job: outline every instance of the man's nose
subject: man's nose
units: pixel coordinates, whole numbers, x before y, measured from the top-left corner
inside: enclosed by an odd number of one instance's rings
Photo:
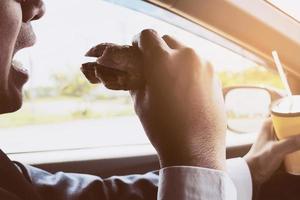
[[[41,0],[23,0],[22,7],[23,17],[23,21],[24,23],[29,22],[31,21],[40,19],[45,13],[45,5],[43,1]]]

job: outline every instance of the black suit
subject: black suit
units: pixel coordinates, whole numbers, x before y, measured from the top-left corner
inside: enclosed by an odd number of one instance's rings
[[[14,163],[10,161],[6,155],[0,150],[0,200],[81,200],[154,200],[157,198],[158,178],[158,172],[152,172],[142,175],[133,175],[117,177],[112,177],[105,179],[90,175],[76,174],[59,172],[55,174],[52,174],[37,168],[16,163],[21,168],[22,174],[17,168]]]

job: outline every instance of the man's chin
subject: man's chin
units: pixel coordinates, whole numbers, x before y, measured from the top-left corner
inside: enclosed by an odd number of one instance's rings
[[[22,100],[23,102],[22,93],[22,89],[19,89],[21,90],[15,88],[14,91],[8,91],[11,93],[7,94],[1,94],[0,105],[0,114],[10,113],[15,112],[21,108],[22,106]]]
[[[7,89],[4,89],[4,91],[0,91],[0,97],[1,95],[0,102],[0,114],[9,113],[15,112],[16,111],[20,109],[22,105],[23,97],[22,90],[24,85],[28,80],[29,76],[27,70],[18,68],[17,67],[12,65],[11,68],[9,78],[9,84]]]
[[[18,104],[12,105],[5,106],[7,107],[2,107],[1,105],[0,109],[0,114],[4,114],[11,113],[18,111],[22,106],[22,103]]]

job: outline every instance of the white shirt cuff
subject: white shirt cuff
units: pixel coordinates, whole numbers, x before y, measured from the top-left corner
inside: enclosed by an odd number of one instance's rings
[[[246,162],[243,158],[236,158],[232,159],[228,159],[227,162],[227,172],[234,184],[236,188],[237,192],[237,199],[240,200],[251,200],[252,198],[252,180],[250,171],[248,166]]]
[[[220,171],[211,169],[196,167],[178,166],[165,168],[160,170],[159,186],[158,193],[158,200],[172,200],[176,199],[181,200],[221,200],[235,200],[237,199],[235,186],[229,177],[225,172]]]

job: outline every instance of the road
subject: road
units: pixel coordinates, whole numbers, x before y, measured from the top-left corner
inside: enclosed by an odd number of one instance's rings
[[[0,129],[0,148],[9,153],[39,151],[56,150],[60,150],[101,147],[144,144],[148,144],[149,142],[137,117],[131,116],[129,117],[120,117],[107,119],[81,120],[63,123],[47,125],[38,125],[15,128]],[[240,134],[228,132],[227,137],[227,145],[229,146],[245,144],[253,142],[257,134],[254,133]]]
[[[25,127],[14,128],[0,129],[0,147],[7,152],[20,152],[37,151],[78,148],[122,145],[137,144],[143,144],[148,143],[148,140],[137,117],[119,117],[118,118],[91,120],[81,120],[63,123],[45,125],[23,126]]]

